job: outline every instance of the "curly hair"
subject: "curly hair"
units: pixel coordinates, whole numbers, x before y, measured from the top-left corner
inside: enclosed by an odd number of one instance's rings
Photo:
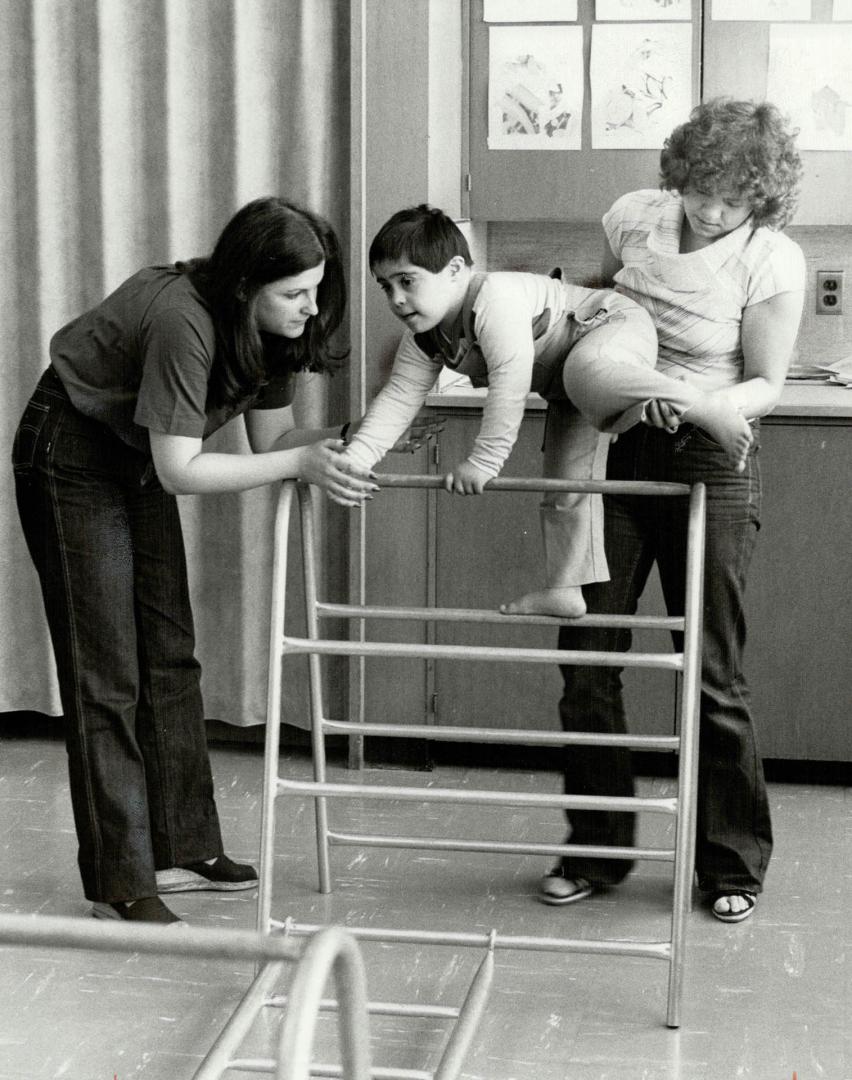
[[[793,142],[798,130],[791,129],[788,121],[772,103],[715,98],[701,104],[693,110],[688,121],[676,128],[665,142],[660,159],[661,188],[683,193],[688,189],[709,193],[731,192],[751,206],[754,225],[780,230],[791,220],[796,208],[803,165]]]

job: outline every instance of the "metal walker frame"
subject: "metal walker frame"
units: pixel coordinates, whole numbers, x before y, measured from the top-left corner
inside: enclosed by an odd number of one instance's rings
[[[652,859],[673,863],[674,884],[670,938],[662,941],[600,940],[491,934],[348,927],[356,940],[477,947],[486,951],[460,1008],[368,1005],[368,1010],[394,1015],[441,1016],[456,1021],[436,1072],[380,1070],[372,1075],[403,1080],[450,1080],[457,1075],[488,1000],[496,949],[616,955],[661,959],[668,964],[667,1026],[679,1027],[687,913],[690,909],[694,857],[706,492],[703,485],[624,481],[572,481],[498,478],[487,485],[487,491],[563,491],[689,498],[685,605],[683,617],[587,615],[576,624],[682,631],[684,644],[680,653],[596,652],[327,639],[319,634],[323,619],[559,624],[560,619],[544,616],[506,615],[495,611],[325,603],[317,598],[316,492],[296,480],[283,483],[276,511],[258,921],[261,934],[281,929],[295,935],[318,933],[323,927],[274,920],[271,911],[276,799],[287,794],[314,798],[319,886],[321,893],[331,892],[330,846],[339,845],[530,854],[581,853],[586,856]],[[339,721],[324,716],[320,658],[324,656],[377,657],[661,668],[682,673],[678,735],[611,735]],[[679,758],[677,795],[668,798],[581,796],[328,782],[325,740],[326,734],[393,737],[541,746],[594,745],[676,752]],[[329,828],[327,800],[351,798],[662,813],[677,819],[674,848],[624,848],[496,842],[349,833]],[[290,656],[309,655],[313,780],[292,780],[279,777],[279,734],[283,660]],[[289,636],[284,632],[288,534],[295,495],[300,513],[306,616],[306,636]],[[379,475],[381,488],[439,488],[440,477]]]
[[[306,944],[282,935],[262,935],[252,931],[164,926],[154,924],[107,922],[63,916],[0,915],[0,942],[13,946],[67,948],[91,951],[252,961],[264,966],[195,1074],[193,1080],[213,1080],[229,1069],[274,1074],[276,1080],[308,1080],[313,1076],[342,1076],[350,1080],[369,1080],[377,1074],[371,1070],[366,977],[361,951],[354,937],[341,927],[324,927]],[[234,1058],[262,1006],[287,1009],[274,1058]],[[311,1066],[314,1030],[318,1013],[331,1008],[340,1013],[340,1041],[342,1068],[317,1073]],[[291,963],[296,965],[289,998],[270,996],[269,989]],[[339,1001],[320,998],[330,975],[334,976]]]
[[[679,1027],[686,925],[693,873],[701,652],[701,624],[706,495],[704,486],[638,482],[496,479],[487,486],[496,491],[556,490],[689,497],[685,616],[586,616],[576,624],[683,631],[683,653],[623,653],[328,640],[320,637],[319,622],[325,618],[559,624],[558,618],[508,615],[486,610],[377,607],[323,603],[316,598],[315,494],[307,485],[288,480],[281,488],[276,517],[257,932],[93,923],[71,918],[13,915],[0,917],[0,943],[255,960],[259,966],[255,978],[195,1074],[194,1080],[217,1080],[229,1070],[274,1074],[277,1080],[307,1080],[311,1077],[344,1077],[351,1080],[456,1080],[488,1001],[497,949],[660,958],[668,964],[667,1026]],[[670,937],[665,941],[595,940],[514,935],[308,925],[271,918],[276,801],[286,793],[314,797],[320,891],[331,892],[330,845],[346,845],[523,854],[581,853],[588,856],[652,859],[673,863],[674,886]],[[682,672],[679,736],[610,735],[332,721],[323,716],[320,656],[376,656],[602,666],[657,667]],[[325,735],[333,733],[543,746],[596,745],[671,751],[679,754],[678,796],[667,798],[578,796],[328,783],[326,776]],[[621,848],[351,834],[329,829],[327,799],[349,797],[490,805],[656,812],[677,818],[674,848]],[[460,1007],[368,1001],[359,941],[475,947],[486,950]],[[436,1070],[373,1068],[370,1061],[369,1015],[442,1019],[454,1024]],[[286,780],[278,776],[282,663],[286,655],[309,654],[313,781]],[[308,636],[291,637],[284,634],[288,533],[294,494],[299,495]],[[276,1058],[236,1057],[260,1012],[286,1008]],[[342,1065],[319,1065],[311,1062],[315,1023],[320,1012],[338,1012]],[[440,487],[438,476],[383,476],[381,487]],[[288,997],[274,992],[288,961],[298,963]],[[335,976],[338,1000],[321,997],[330,974]]]

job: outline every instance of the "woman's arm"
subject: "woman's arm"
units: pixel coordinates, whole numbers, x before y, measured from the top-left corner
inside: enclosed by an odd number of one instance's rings
[[[339,439],[342,425],[320,429],[311,429],[298,426],[296,422],[293,407],[289,405],[278,409],[251,409],[245,415],[246,432],[252,451],[257,454],[300,447],[326,439]]]
[[[406,331],[397,348],[389,378],[372,402],[361,420],[353,423],[350,429],[351,444],[346,451],[346,457],[364,467],[371,468],[393,449],[402,449],[411,428],[443,366],[427,356],[420,350],[410,331]]]
[[[310,429],[298,427],[295,422],[292,406],[280,409],[252,410],[246,414],[246,427],[250,446],[255,453],[287,449],[319,441],[326,438],[339,439],[344,429],[349,441],[359,430],[363,419],[356,419],[340,425],[321,429]],[[391,452],[404,453],[413,453],[437,436],[443,430],[444,422],[427,416],[418,416],[395,444],[389,448]]]
[[[298,478],[321,487],[333,501],[345,506],[359,506],[378,486],[368,479],[367,471],[359,469],[341,457],[342,441],[328,438],[305,445],[250,454],[202,452],[202,439],[161,433],[150,431],[150,442],[155,468],[162,486],[171,494],[195,494],[246,490],[286,479]],[[270,410],[279,413],[289,410]]]
[[[744,309],[742,323],[742,346],[744,358],[743,381],[726,391],[726,396],[748,420],[768,414],[777,405],[783,388],[798,332],[804,300],[804,291],[797,290],[777,294],[759,303]]]

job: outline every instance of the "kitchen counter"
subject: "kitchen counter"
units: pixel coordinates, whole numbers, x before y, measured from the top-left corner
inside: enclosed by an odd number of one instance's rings
[[[824,383],[790,382],[785,385],[780,403],[771,415],[780,416],[838,418],[852,418],[852,388]],[[483,389],[474,389],[467,382],[457,378],[447,380],[443,387],[432,392],[425,401],[428,406],[442,408],[479,408],[487,392]],[[537,394],[529,394],[527,407],[532,410],[546,408],[546,402]]]
[[[748,594],[749,647],[747,665],[763,755],[778,760],[852,762],[848,701],[852,701],[852,667],[849,663],[852,617],[846,584],[852,575],[852,502],[848,497],[852,439],[852,390],[838,385],[789,382],[774,413],[765,419],[761,430],[762,527],[751,570]],[[414,501],[401,514],[397,506],[373,526],[372,574],[377,581],[393,583],[380,599],[389,606],[418,604],[420,596],[433,596],[438,606],[495,608],[507,595],[519,595],[540,577],[541,550],[534,493],[511,499],[452,499],[434,492],[428,508]],[[559,683],[537,672],[455,674],[459,666],[438,660],[417,701],[417,716],[438,724],[484,724],[516,728],[520,716],[533,730],[552,724]],[[462,460],[477,436],[485,391],[453,386],[445,375],[444,390],[428,399],[444,422],[430,466],[436,473],[443,463]],[[632,730],[645,734],[673,731],[672,685],[658,673],[625,671]],[[507,476],[539,475],[545,402],[534,396],[507,465]],[[658,580],[643,599],[643,615],[665,609]],[[455,625],[435,630],[442,644],[465,644],[463,632]],[[497,646],[499,629],[477,626],[476,640]],[[393,682],[376,711],[398,710]],[[424,568],[414,598],[410,581],[412,564]]]

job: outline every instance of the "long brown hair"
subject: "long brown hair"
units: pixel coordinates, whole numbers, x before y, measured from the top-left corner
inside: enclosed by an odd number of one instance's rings
[[[347,297],[339,242],[330,224],[318,215],[276,196],[258,198],[241,208],[225,226],[210,256],[176,264],[189,275],[210,310],[216,330],[216,347],[209,388],[209,400],[218,405],[234,404],[255,396],[270,378],[287,370],[330,371],[338,367],[345,353],[332,353],[329,340],[342,321]],[[324,273],[317,292],[318,314],[308,320],[303,335],[294,339],[262,333],[257,325],[254,302],[260,289],[271,282],[300,274],[324,262]]]

